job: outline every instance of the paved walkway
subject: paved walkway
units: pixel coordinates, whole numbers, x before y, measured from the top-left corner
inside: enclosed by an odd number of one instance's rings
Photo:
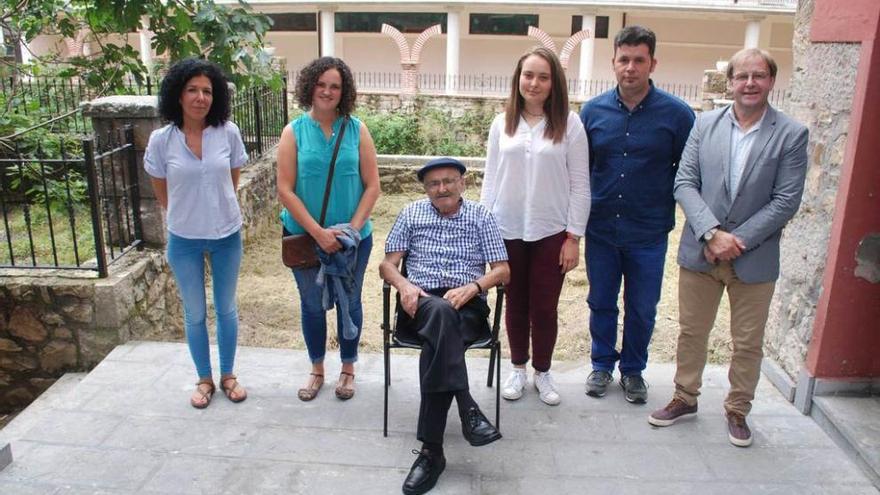
[[[418,397],[416,355],[394,355],[389,438],[382,437],[382,356],[364,355],[358,367],[357,396],[346,404],[335,399],[329,382],[314,403],[301,403],[295,395],[308,367],[305,352],[251,348],[240,348],[237,369],[251,396],[236,406],[218,394],[209,408],[199,412],[188,405],[194,373],[185,344],[140,342],[118,347],[88,375],[70,373],[0,432],[0,445],[11,442],[14,461],[0,473],[0,494],[148,493],[153,494],[225,493],[396,494],[414,457],[409,450],[418,447],[414,434]],[[505,438],[489,446],[472,448],[462,439],[456,414],[451,413],[446,443],[448,467],[433,493],[442,494],[681,494],[877,494],[865,476],[809,417],[801,415],[767,382],[762,380],[750,420],[756,432],[755,446],[744,450],[728,444],[721,406],[727,376],[721,366],[707,369],[700,413],[696,419],[663,429],[652,428],[646,421],[647,414],[670,398],[672,365],[651,363],[646,378],[652,384],[648,406],[629,405],[616,385],[604,399],[592,399],[582,393],[587,371],[583,363],[556,363],[554,369],[564,402],[553,408],[543,405],[531,389],[519,402],[502,404],[501,427]],[[470,357],[473,394],[486,412],[493,411],[494,391],[485,387],[486,359]],[[339,366],[328,360],[328,383]]]

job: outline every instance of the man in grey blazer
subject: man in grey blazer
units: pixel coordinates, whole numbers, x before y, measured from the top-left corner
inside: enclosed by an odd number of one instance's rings
[[[733,348],[729,373],[730,390],[724,402],[730,443],[744,448],[752,443],[752,435],[745,418],[750,411],[760,373],[764,330],[779,269],[779,244],[783,228],[796,212],[801,202],[807,166],[808,129],[768,105],[768,96],[774,85],[778,66],[767,52],[759,49],[745,49],[736,53],[729,62],[726,76],[733,91],[733,105],[699,115],[685,147],[675,180],[674,193],[687,218],[679,248],[679,333],[674,397],[667,406],[652,413],[648,420],[654,426],[669,426],[679,420],[696,414],[702,374],[706,362],[707,344],[722,294],[727,289],[731,311],[730,326]]]

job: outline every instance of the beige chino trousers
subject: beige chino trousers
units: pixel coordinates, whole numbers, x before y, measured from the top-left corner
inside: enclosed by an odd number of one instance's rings
[[[761,362],[763,355],[763,338],[771,301],[776,282],[749,284],[739,281],[730,262],[721,262],[710,271],[706,273],[680,268],[679,277],[679,320],[680,330],[677,347],[677,366],[674,380],[676,388],[675,396],[690,405],[696,404],[702,382],[702,375],[707,359],[707,348],[709,335],[714,323],[722,294],[727,289],[731,312],[730,327],[733,349],[728,375],[730,390],[724,402],[725,412],[746,415],[751,411],[751,405],[760,375]]]

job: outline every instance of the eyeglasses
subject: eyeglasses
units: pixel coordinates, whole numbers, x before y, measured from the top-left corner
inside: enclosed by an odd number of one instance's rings
[[[748,82],[750,78],[756,82],[761,82],[765,81],[770,78],[769,73],[765,72],[756,72],[752,73],[737,73],[733,75],[733,81],[737,83],[744,83]]]
[[[425,182],[424,185],[426,189],[435,189],[439,188],[441,184],[447,188],[457,183],[462,177],[457,177],[455,178],[445,178],[441,180],[433,180]]]

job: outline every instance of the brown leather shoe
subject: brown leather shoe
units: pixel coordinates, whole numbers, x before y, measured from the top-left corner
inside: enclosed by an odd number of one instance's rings
[[[726,413],[729,441],[734,445],[740,447],[749,447],[752,443],[752,434],[744,416],[738,413],[732,412]]]
[[[652,425],[660,427],[670,426],[680,419],[691,417],[696,415],[698,408],[697,403],[691,406],[679,398],[675,397],[664,408],[656,410],[649,416],[648,421]]]

